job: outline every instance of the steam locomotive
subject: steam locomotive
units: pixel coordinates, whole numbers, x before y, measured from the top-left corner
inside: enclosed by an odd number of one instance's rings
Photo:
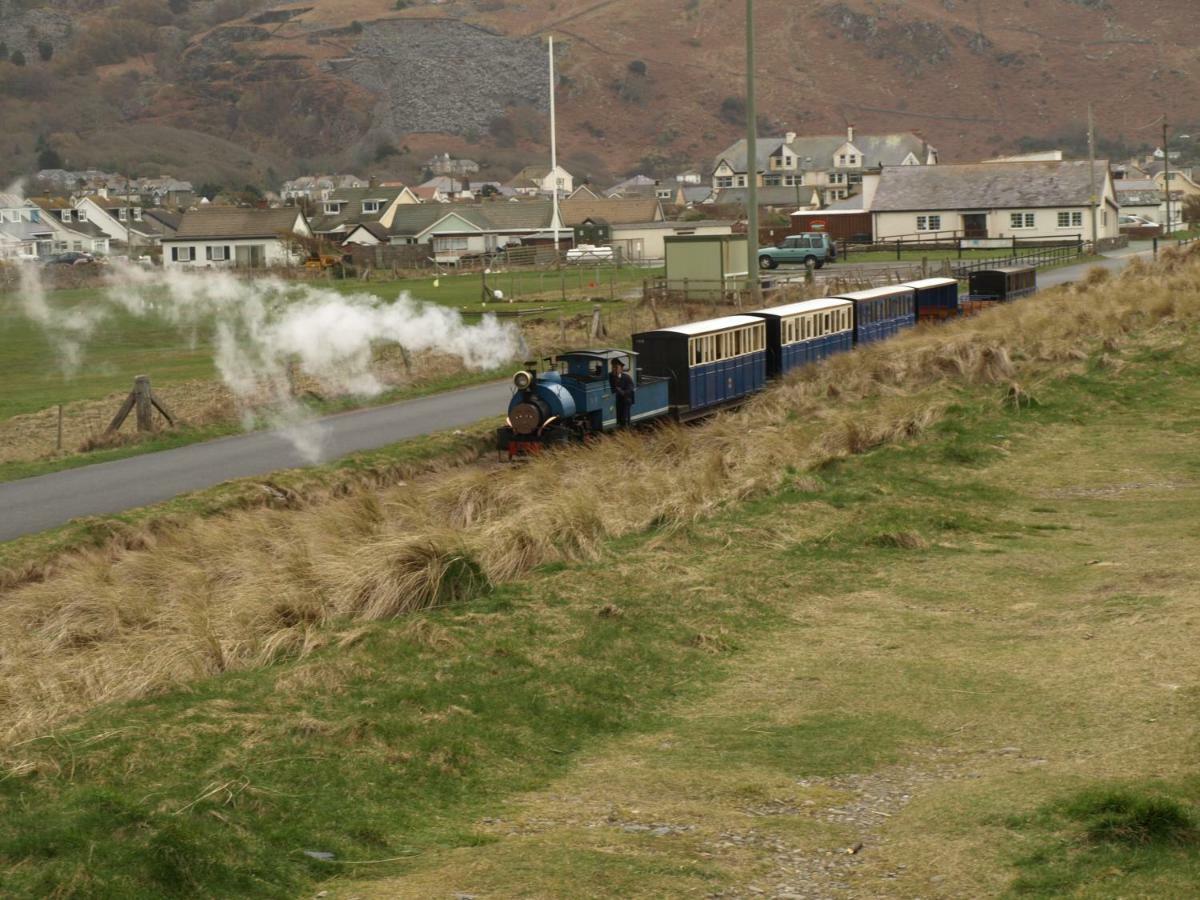
[[[960,298],[957,279],[931,278],[634,334],[632,350],[609,348],[570,351],[546,361],[541,368],[533,361],[515,374],[506,425],[497,431],[498,449],[512,457],[540,452],[546,446],[588,439],[618,426],[615,399],[608,382],[613,359],[622,361],[636,388],[630,415],[631,425],[667,418],[683,422],[735,405],[792,370],[864,344],[885,340],[923,320],[939,320],[969,314],[991,304],[1026,295],[1036,289],[1035,269],[1011,267],[971,273],[968,296]]]

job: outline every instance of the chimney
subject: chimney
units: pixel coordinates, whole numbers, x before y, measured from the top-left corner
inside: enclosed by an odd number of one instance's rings
[[[853,124],[847,125],[847,142],[853,143],[855,135],[855,129]]]
[[[790,131],[785,133],[785,143],[790,144],[795,141],[797,136],[796,132]]]
[[[378,180],[377,176],[373,175],[369,176],[368,183],[368,188],[374,188],[378,186]]]

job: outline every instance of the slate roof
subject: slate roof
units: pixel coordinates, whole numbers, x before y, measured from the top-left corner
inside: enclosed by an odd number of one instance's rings
[[[759,187],[757,192],[758,202],[760,206],[806,206],[811,204],[817,188],[813,186],[773,186],[771,187]],[[747,200],[748,188],[723,188],[714,192],[714,201],[718,204],[745,204]],[[799,202],[797,202],[797,193],[799,193]]]
[[[310,223],[315,233],[328,233],[344,227],[351,227],[365,221],[375,221],[402,192],[404,188],[396,188],[366,187],[367,188],[340,189],[333,191],[323,200],[314,201],[314,204],[322,204],[318,208],[323,211],[325,203],[336,202],[345,203],[340,213],[315,215]],[[364,214],[362,205],[365,200],[381,200],[379,211]]]
[[[873,168],[900,165],[911,152],[924,164],[927,144],[923,139],[910,132],[875,135],[856,134],[852,143],[862,152],[862,165],[858,168]],[[803,160],[812,158],[812,167],[822,169],[832,167],[834,154],[847,140],[847,134],[798,136],[788,144],[784,136],[760,137],[756,146],[759,171],[767,171],[771,155],[786,144],[791,154]],[[716,157],[714,168],[724,159],[735,172],[746,172],[747,149],[745,139],[740,139]]]
[[[662,221],[663,217],[662,207],[659,201],[653,198],[644,199],[638,198],[591,200],[581,198],[573,199],[569,198],[560,202],[560,208],[563,224],[569,228],[581,223],[587,219],[600,220],[616,225]]]
[[[398,208],[388,233],[392,236],[414,236],[424,231],[446,216],[454,214],[484,231],[498,232],[509,231],[538,231],[551,228],[554,207],[551,200],[537,200],[525,202],[497,201],[479,204],[444,204],[403,206]]]
[[[51,236],[54,232],[42,223],[20,222],[0,222],[0,233],[18,241],[28,241]]]
[[[903,166],[888,167],[883,170],[872,206],[872,212],[938,210],[1035,208],[1088,206],[1091,194],[1089,164],[1086,160],[1057,162],[987,163],[965,165]],[[1095,162],[1097,191],[1101,191],[1109,172],[1106,159]]]
[[[176,234],[166,239],[177,240],[259,238],[272,238],[284,233],[292,233],[301,211],[294,207],[285,207],[274,209],[256,209],[225,207],[208,207],[184,213]]]
[[[1114,182],[1118,201],[1121,206],[1140,205],[1149,205],[1161,202],[1164,194],[1153,179],[1123,179]]]

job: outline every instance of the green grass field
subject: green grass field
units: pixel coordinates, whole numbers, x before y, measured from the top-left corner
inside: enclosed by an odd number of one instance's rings
[[[926,435],[794,474],[783,490],[679,527],[607,542],[593,560],[545,565],[529,576],[396,621],[332,628],[324,647],[303,659],[222,675],[134,702],[104,706],[45,737],[6,750],[9,775],[0,781],[0,890],[10,896],[107,897],[224,896],[294,897],[325,889],[331,897],[635,897],[796,894],[935,897],[1194,897],[1200,882],[1195,671],[1200,354],[1195,328],[1165,328],[1143,343],[1110,348],[1012,394],[1005,385],[945,387],[946,415]]]
[[[118,310],[100,324],[86,345],[81,368],[65,377],[53,348],[40,327],[21,313],[16,295],[0,293],[0,419],[82,399],[92,399],[129,388],[135,375],[150,374],[154,382],[163,384],[194,379],[215,378],[210,331],[202,328],[195,334],[182,334],[157,316],[136,317]],[[489,284],[520,300],[513,303],[482,305],[482,283],[479,275],[452,275],[430,278],[367,282],[347,281],[316,282],[313,286],[328,288],[345,294],[370,293],[389,300],[407,291],[416,299],[460,309],[469,320],[487,310],[505,314],[527,307],[554,306],[553,315],[573,315],[591,310],[594,297],[620,296],[638,289],[642,280],[654,274],[654,270],[631,269],[601,270],[598,283],[594,267],[564,269],[561,280],[555,272],[504,273],[493,276]],[[65,308],[97,302],[94,290],[65,290],[50,293],[51,304]],[[551,295],[546,300],[530,299],[542,288]],[[608,276],[616,278],[610,293]],[[566,301],[560,300],[565,285]]]

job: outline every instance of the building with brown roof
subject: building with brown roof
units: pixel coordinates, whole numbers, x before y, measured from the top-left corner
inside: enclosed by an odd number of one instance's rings
[[[313,232],[303,212],[293,206],[274,209],[226,208],[207,207],[185,213],[175,234],[162,240],[164,266],[184,266],[259,268],[294,264],[306,257],[300,241],[313,238]]]

